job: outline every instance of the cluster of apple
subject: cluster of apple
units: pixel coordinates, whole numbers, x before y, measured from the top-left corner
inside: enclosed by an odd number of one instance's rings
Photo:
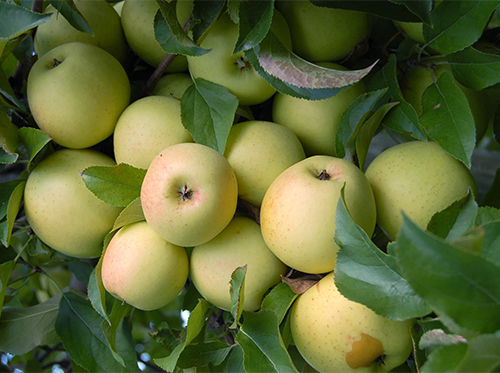
[[[434,142],[415,141],[401,144],[381,153],[364,172],[352,163],[337,157],[332,143],[340,116],[347,106],[367,90],[363,80],[329,99],[313,102],[279,93],[251,68],[242,54],[231,54],[238,35],[238,25],[224,12],[211,28],[200,46],[212,51],[200,57],[178,56],[153,94],[130,102],[131,86],[127,75],[128,49],[153,67],[166,57],[153,36],[152,20],[159,7],[155,0],[126,0],[120,3],[122,16],[105,1],[79,1],[75,3],[92,26],[96,37],[86,40],[83,33],[76,34],[62,17],[55,17],[38,28],[34,43],[39,57],[28,78],[28,101],[35,123],[61,147],[38,164],[28,177],[24,199],[26,217],[35,234],[50,247],[67,255],[82,258],[100,258],[104,239],[123,209],[101,201],[86,188],[79,174],[90,166],[110,166],[122,163],[147,170],[139,194],[145,220],[122,226],[110,240],[102,257],[101,277],[108,292],[143,311],[157,309],[174,300],[189,279],[202,296],[216,306],[227,311],[231,308],[230,279],[234,269],[247,266],[242,309],[249,311],[259,310],[263,295],[290,270],[326,276],[299,297],[292,308],[291,325],[294,342],[307,361],[318,371],[344,370],[381,364],[386,371],[403,363],[411,352],[410,328],[414,320],[392,321],[379,316],[364,306],[347,300],[338,292],[332,279],[338,247],[333,240],[338,200],[343,197],[353,220],[371,237],[377,223],[392,241],[402,224],[401,210],[423,227],[433,214],[477,187],[468,169]],[[328,68],[343,69],[340,65],[328,62],[342,59],[371,32],[370,20],[364,13],[316,8],[309,2],[278,1],[272,27],[280,41],[303,58]],[[224,154],[196,142],[182,124],[180,99],[193,78],[204,78],[224,86],[237,97],[241,106],[257,105],[273,97],[273,121],[244,120],[231,126]],[[327,23],[339,24],[341,40],[309,39],[306,26],[318,28],[318,9]],[[114,159],[90,148],[113,135]],[[260,210],[257,221],[237,211],[239,201],[246,201]],[[179,0],[178,17],[182,24],[188,19],[193,2]],[[339,323],[353,324],[349,334],[342,334]],[[479,133],[484,133],[488,119],[477,120]],[[414,93],[416,108],[422,91]],[[91,45],[99,36],[108,41]],[[324,42],[345,47],[331,49]],[[408,93],[417,85],[407,82]],[[348,320],[358,318],[358,326]]]

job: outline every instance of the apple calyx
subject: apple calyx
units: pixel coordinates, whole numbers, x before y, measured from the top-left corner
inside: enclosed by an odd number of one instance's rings
[[[251,65],[249,61],[244,57],[243,56],[239,56],[236,60],[235,64],[236,64],[240,71],[244,71],[250,69],[251,69]]]
[[[330,180],[331,176],[330,175],[326,170],[322,170],[317,176],[318,179],[321,180]]]
[[[55,58],[54,58],[52,62],[53,62],[53,63],[52,67],[54,68],[58,66],[63,62],[61,61],[60,61]]]
[[[186,185],[184,185],[179,192],[180,196],[182,201],[190,200],[192,197],[194,192]]]

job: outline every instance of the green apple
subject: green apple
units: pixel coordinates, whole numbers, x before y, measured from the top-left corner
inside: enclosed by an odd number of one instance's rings
[[[41,303],[47,300],[61,292],[61,290],[70,285],[72,277],[72,272],[64,265],[59,264],[57,265],[47,265],[41,266],[42,272],[38,278],[39,282],[40,288],[36,290],[36,294],[37,300]]]
[[[153,91],[153,95],[169,96],[181,100],[183,95],[187,88],[193,84],[193,81],[191,77],[188,73],[181,72],[177,73],[168,73],[161,77],[157,83]]]
[[[247,266],[243,293],[244,295],[242,309],[246,311],[255,311],[259,309],[264,295],[271,287],[281,282],[281,276],[286,274],[288,269],[269,249],[264,242],[259,226],[254,220],[244,216],[235,216],[223,231],[214,238],[206,243],[193,248],[190,258],[190,277],[195,287],[205,299],[217,307],[226,310],[231,310],[230,282],[232,273],[239,267]]]
[[[180,101],[172,97],[162,96],[148,96],[135,101],[126,108],[119,118],[114,131],[113,139],[115,159],[117,163],[126,163],[139,168],[147,169],[154,158],[160,151],[174,144],[193,141],[192,137],[182,124]]]
[[[47,6],[44,12],[53,14],[49,21],[38,26],[34,39],[34,45],[35,51],[40,57],[50,50],[60,45],[72,42],[83,42],[99,46],[111,54],[124,65],[128,62],[129,56],[129,48],[121,24],[120,18],[111,4],[104,0],[74,0],[74,4],[85,18],[91,27],[94,35],[87,34],[74,28],[52,5]]]
[[[426,44],[425,40],[423,36],[423,23],[421,22],[412,22],[394,21],[395,25],[403,30],[409,38],[421,44]]]
[[[265,194],[260,211],[260,223],[265,242],[278,258],[291,268],[308,273],[326,273],[334,270],[338,246],[334,243],[336,211],[342,188],[344,188],[346,205],[354,221],[371,237],[374,230],[376,221],[376,209],[374,197],[369,183],[362,171],[351,162],[335,157],[318,155],[307,158],[289,167],[274,180]]]
[[[27,97],[30,110],[33,117],[38,126],[59,145],[69,148],[88,148],[106,139],[113,133],[117,120],[124,109],[129,105],[131,88],[127,74],[119,61],[106,51],[96,46],[81,42],[72,42],[57,47],[44,54],[33,66],[29,74],[27,82]]]
[[[237,97],[241,105],[255,105],[263,102],[270,98],[276,91],[267,81],[256,72],[245,57],[244,52],[232,53],[238,38],[238,25],[232,21],[228,13],[223,13],[213,24],[200,46],[211,51],[201,56],[187,56],[189,70],[193,78],[203,78],[226,87],[229,91]],[[286,22],[278,11],[274,11],[271,29],[284,46],[291,48],[290,34]]]
[[[415,109],[418,115],[422,116],[422,95],[426,88],[439,78],[443,73],[447,72],[451,74],[451,68],[447,62],[438,58],[433,58],[427,61],[425,65],[417,65],[410,68],[406,71],[400,83],[401,90],[406,101],[410,103]],[[455,84],[459,87],[466,97],[468,101],[475,123],[476,133],[476,142],[479,142],[484,135],[489,125],[493,120],[494,110],[491,111],[490,102],[485,91],[475,91],[460,84],[454,79]]]
[[[229,223],[235,214],[238,196],[238,189],[236,177],[233,170],[225,157],[215,150],[207,146],[195,143],[181,143],[169,147],[160,152],[153,160],[148,169],[141,188],[140,197],[145,218],[153,230],[166,240],[176,245],[188,247],[202,244],[210,240],[220,233]]]
[[[293,341],[301,355],[315,369],[321,372],[386,372],[401,365],[409,358],[413,346],[411,334],[411,329],[415,321],[412,319],[400,321],[391,320],[378,315],[370,309],[359,303],[348,300],[338,290],[335,284],[333,271],[331,272],[297,298],[292,306],[290,322]]]
[[[55,250],[67,255],[80,258],[92,258],[99,257],[102,251],[104,238],[111,229],[122,208],[111,206],[97,198],[85,185],[80,175],[82,171],[91,166],[115,166],[114,160],[106,155],[90,149],[62,149],[52,154],[39,163],[29,175],[26,185],[24,196],[24,206],[27,219],[30,226],[37,236],[46,244]]]
[[[307,0],[278,0],[275,7],[281,12],[289,25],[294,53],[311,62],[339,61],[347,57],[356,45],[365,41],[371,33],[371,21],[366,13],[357,11],[344,10],[318,6]]]
[[[357,98],[368,90],[362,80],[350,87],[342,89],[337,95],[323,100],[308,100],[294,97],[281,93],[276,93],[273,99],[272,114],[273,121],[291,129],[297,135],[303,146],[307,156],[316,155],[325,155],[336,156],[335,147],[335,140],[341,116],[348,106]],[[318,65],[329,68],[339,70],[346,70],[346,68],[340,65],[332,63],[319,63]]]
[[[466,166],[448,153],[434,141],[411,141],[392,146],[376,156],[368,166],[365,172],[374,192],[377,208],[377,223],[386,234],[390,240],[394,240],[402,224],[402,211],[419,226],[425,229],[432,216],[467,194],[470,188],[477,197],[477,188],[475,180]]]
[[[255,205],[260,206],[265,193],[270,185],[278,175],[290,166],[305,158],[303,147],[295,134],[287,128],[278,124],[267,121],[245,121],[233,125],[228,136],[224,155],[228,160],[235,172],[238,184],[239,197]]]
[[[103,284],[106,290],[115,297],[141,310],[154,310],[165,306],[173,300],[183,288],[188,278],[189,266],[188,254],[185,248],[171,244],[156,234],[144,220],[121,227],[110,241],[103,255],[101,271]]]
[[[124,0],[121,12],[121,21],[126,39],[130,47],[137,56],[151,66],[156,68],[164,59],[167,55],[155,38],[154,25],[154,20],[156,15],[159,10],[159,6],[156,0]],[[181,25],[184,25],[190,16],[193,8],[193,0],[181,0],[177,2],[176,11],[178,20]],[[171,72],[181,72],[187,70],[187,64],[185,56],[179,55],[173,61],[167,68],[166,71]]]

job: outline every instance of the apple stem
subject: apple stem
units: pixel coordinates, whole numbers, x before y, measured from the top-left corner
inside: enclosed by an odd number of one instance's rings
[[[320,180],[330,180],[330,175],[326,170],[322,170],[317,177]]]

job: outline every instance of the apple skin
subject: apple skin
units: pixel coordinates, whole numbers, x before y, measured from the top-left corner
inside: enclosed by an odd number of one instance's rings
[[[135,101],[126,108],[121,115],[116,125],[113,138],[115,159],[117,163],[126,163],[139,168],[147,169],[154,158],[159,152],[168,147],[175,144],[193,141],[192,137],[182,124],[181,115],[180,101],[172,97],[162,96],[148,96]]]
[[[153,91],[154,95],[166,96],[173,97],[181,101],[183,95],[187,88],[191,86],[194,83],[191,77],[188,73],[180,72],[178,73],[173,73],[165,74],[157,83]]]
[[[451,67],[444,61],[437,58],[429,60],[429,67],[420,65],[415,66],[409,69],[404,75],[400,84],[401,90],[406,101],[410,103],[416,110],[418,116],[422,116],[422,95],[426,88],[439,78],[439,76],[445,72],[451,73]],[[460,84],[454,79],[455,84],[459,87],[466,97],[468,101],[475,122],[476,134],[476,142],[480,141],[486,132],[490,122],[493,121],[494,110],[491,109],[490,102],[485,91],[475,91]],[[437,65],[432,65],[433,62],[443,62]]]
[[[187,280],[189,271],[189,258],[185,248],[171,244],[155,233],[145,221],[139,221],[122,227],[111,239],[103,255],[101,272],[103,284],[106,290],[115,297],[122,300],[139,309],[147,311],[157,309],[165,306],[173,300],[183,288]]]
[[[288,23],[291,35],[293,50],[299,56],[311,62],[339,61],[347,57],[356,45],[363,42],[371,33],[371,21],[367,13],[316,6],[308,0],[277,0],[276,9],[280,11]]]
[[[106,51],[96,46],[80,42],[72,42],[57,47],[44,54],[33,66],[29,74],[27,84],[27,98],[32,115],[39,128],[61,146],[69,148],[81,149],[93,146],[109,137],[113,132],[117,121],[123,110],[129,105],[131,88],[127,74],[119,61]]]
[[[39,163],[29,175],[24,194],[24,203],[26,216],[30,226],[38,237],[46,244],[55,250],[67,255],[80,258],[95,258],[100,256],[103,246],[103,240],[112,227],[122,208],[111,206],[97,198],[85,185],[80,175],[82,171],[91,166],[112,166],[116,164],[113,159],[102,153],[88,149],[62,149],[52,154]]]
[[[292,306],[290,323],[293,340],[297,348],[306,361],[315,369],[321,372],[387,372],[405,362],[411,354],[412,348],[411,328],[415,321],[414,319],[399,321],[391,320],[378,315],[370,309],[359,303],[348,300],[338,290],[335,284],[333,271],[299,296]],[[376,360],[381,354],[382,363]]]
[[[347,207],[353,219],[370,237],[373,233],[376,221],[376,209],[374,197],[369,183],[362,171],[352,163],[340,158],[319,155],[310,157],[291,166],[280,174],[273,182],[265,194],[260,211],[260,222],[264,240],[273,253],[288,266],[302,272],[318,274],[334,270],[338,246],[334,243],[336,211],[342,188],[345,184],[345,199]]]
[[[243,311],[255,311],[259,309],[264,295],[271,287],[281,282],[281,276],[286,274],[288,269],[269,249],[263,240],[259,225],[253,219],[243,216],[235,216],[223,231],[213,239],[204,244],[194,247],[190,257],[190,277],[195,287],[205,299],[217,307],[226,310],[231,309],[230,282],[232,273],[239,267],[247,266],[247,271],[245,277]]]
[[[94,33],[94,36],[80,31],[76,29],[60,14],[54,14],[49,21],[38,26],[34,39],[34,45],[35,51],[40,57],[50,50],[60,45],[72,42],[83,42],[99,46],[111,54],[124,65],[128,63],[130,50],[121,25],[120,17],[114,9],[112,5],[104,0],[74,0],[74,4],[89,23]],[[57,13],[56,9],[50,4],[43,13]]]
[[[193,78],[203,78],[225,87],[238,98],[241,105],[248,106],[259,104],[272,97],[276,90],[262,77],[254,70],[246,59],[243,52],[232,54],[238,38],[238,25],[233,22],[227,13],[223,13],[213,24],[200,46],[211,51],[201,56],[186,56],[189,70]],[[275,10],[271,30],[275,32],[276,37],[286,46],[291,48],[290,36],[287,24],[280,13]]]
[[[336,156],[335,147],[335,140],[339,122],[342,114],[349,105],[357,98],[368,91],[365,84],[362,80],[352,86],[341,90],[337,95],[323,100],[309,100],[293,97],[279,92],[273,97],[272,116],[273,121],[291,129],[297,136],[301,142],[307,156],[316,155],[325,155]],[[343,70],[347,69],[340,65],[332,63],[318,63],[318,65],[332,69]]]
[[[212,239],[224,229],[233,217],[236,210],[238,195],[238,189],[236,177],[233,170],[225,157],[215,150],[207,146],[195,143],[183,143],[170,146],[162,151],[154,158],[147,171],[141,189],[140,197],[145,218],[155,232],[168,241],[179,246],[189,247],[202,244]]]
[[[278,124],[267,121],[245,121],[233,125],[228,136],[224,155],[228,160],[235,172],[238,183],[239,197],[255,205],[260,206],[265,193],[271,184],[278,175],[290,166],[304,159],[305,155],[302,145],[295,134],[287,128]]]
[[[448,153],[435,142],[417,141],[411,141],[392,146],[376,156],[368,166],[365,172],[374,192],[377,208],[377,223],[390,240],[394,240],[402,224],[402,211],[419,226],[425,229],[432,216],[467,194],[470,187],[476,197],[477,195],[477,188],[475,180],[466,166]]]
[[[156,0],[124,0],[121,11],[121,21],[123,30],[127,41],[130,47],[135,54],[149,65],[155,68],[162,62],[167,55],[155,38],[154,25],[155,16],[159,9],[159,6]],[[193,7],[193,0],[181,0],[177,2],[176,12],[180,24],[184,25],[191,14]],[[167,72],[182,72],[187,70],[187,62],[185,56],[178,55],[166,69]]]

